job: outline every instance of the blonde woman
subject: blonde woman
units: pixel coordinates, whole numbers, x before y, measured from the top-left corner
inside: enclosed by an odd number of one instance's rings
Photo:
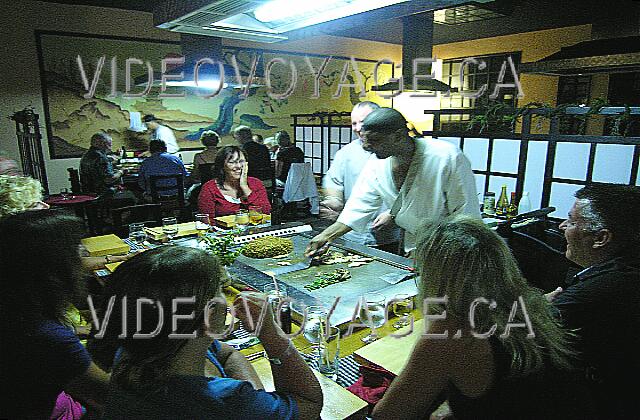
[[[46,209],[50,207],[42,201],[42,187],[41,182],[33,178],[21,176],[0,175],[0,219],[12,214],[20,213],[27,210]]]
[[[424,298],[447,298],[438,310],[441,317],[427,326],[430,334],[443,334],[440,339],[424,334],[418,339],[406,367],[394,381],[373,412],[373,419],[425,419],[446,399],[456,419],[589,418],[591,408],[580,382],[571,376],[573,353],[569,343],[570,336],[555,321],[549,304],[539,291],[528,286],[508,248],[501,238],[479,221],[466,216],[455,216],[420,229],[416,252],[416,267],[421,274],[420,292]]]
[[[49,205],[43,202],[42,187],[40,181],[29,177],[0,175],[0,220],[10,215],[21,213],[27,211],[49,209]],[[125,255],[110,255],[103,257],[91,257],[83,254],[80,260],[84,268],[88,270],[95,270],[104,268],[107,263],[126,261],[132,254]],[[86,250],[81,246],[81,253],[86,255]]]

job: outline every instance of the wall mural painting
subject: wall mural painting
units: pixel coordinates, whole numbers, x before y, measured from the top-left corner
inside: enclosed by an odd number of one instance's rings
[[[160,80],[161,59],[180,55],[180,45],[176,43],[46,32],[36,33],[39,49],[41,73],[50,155],[52,159],[79,157],[88,149],[91,135],[103,130],[113,137],[113,149],[146,150],[149,134],[130,122],[130,113],[153,114],[174,131],[182,150],[203,148],[198,139],[203,130],[214,130],[222,136],[223,144],[231,142],[230,132],[233,127],[242,124],[267,137],[282,129],[291,130],[292,114],[335,112],[349,112],[354,104],[367,99],[388,107],[391,101],[370,90],[374,80],[375,61],[335,57],[331,58],[319,77],[319,97],[314,99],[315,77],[309,66],[309,61],[317,71],[327,57],[248,49],[224,49],[224,59],[230,65],[235,61],[243,76],[243,85],[238,85],[234,74],[224,76],[228,85],[215,96],[206,98],[213,90],[171,86],[165,93],[185,93],[181,98],[162,98],[159,83],[154,83],[148,91],[146,81],[152,68],[155,80]],[[244,88],[252,61],[258,57],[258,77],[248,90]],[[391,75],[391,65],[385,64],[378,67],[378,83],[383,84]],[[271,67],[271,92],[266,84],[263,69],[273,59],[282,59]],[[126,59],[138,59],[131,62],[129,93],[141,96],[127,97]],[[358,78],[365,87],[365,95],[361,97],[359,88],[347,84],[359,85]],[[201,75],[214,71],[212,66],[204,66]],[[289,91],[288,97],[275,97],[269,93],[281,94]],[[293,66],[297,74],[292,84]],[[91,85],[95,83],[95,92],[91,93]],[[193,80],[187,73],[184,80]],[[342,83],[340,95],[335,97]]]

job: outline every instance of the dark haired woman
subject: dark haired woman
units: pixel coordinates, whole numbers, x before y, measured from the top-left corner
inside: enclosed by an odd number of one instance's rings
[[[447,298],[447,303],[440,310],[441,318],[429,325],[429,333],[441,334],[440,339],[424,335],[419,338],[405,367],[373,411],[372,419],[425,419],[446,399],[456,419],[582,419],[593,418],[592,406],[583,383],[572,377],[572,364],[575,354],[569,343],[570,336],[554,320],[550,305],[541,293],[527,284],[504,241],[481,222],[468,216],[456,216],[421,228],[416,251],[416,267],[421,274],[420,294],[425,298]]]
[[[236,146],[224,146],[216,156],[213,171],[214,178],[203,185],[198,200],[198,208],[201,213],[206,213],[213,217],[235,214],[239,209],[254,206],[259,207],[263,213],[271,213],[271,208],[265,188],[259,179],[248,176],[248,164],[242,149]]]
[[[118,267],[110,280],[105,296],[115,301],[104,338],[108,346],[120,348],[112,373],[112,390],[104,419],[182,418],[187,419],[317,419],[322,406],[322,392],[318,381],[297,351],[275,323],[269,305],[262,329],[258,335],[269,357],[279,360],[272,365],[276,393],[263,391],[254,369],[238,351],[230,352],[207,335],[208,331],[221,332],[226,316],[225,305],[216,305],[208,312],[204,310],[209,300],[220,295],[220,267],[216,258],[198,249],[178,247],[161,247],[139,254]],[[249,297],[248,305],[255,320],[262,306]],[[206,372],[207,358],[219,367],[218,373]],[[243,305],[237,306],[238,315],[245,321]],[[126,320],[126,337],[122,337],[123,315]],[[121,301],[126,296],[126,312],[122,311]],[[145,298],[149,303],[138,305],[136,300]],[[134,335],[140,333],[149,335],[143,339]],[[137,310],[142,310],[138,319]]]
[[[0,373],[2,388],[0,407],[0,418],[53,418],[76,419],[82,415],[81,403],[90,410],[100,412],[110,377],[94,364],[89,354],[80,342],[67,318],[67,311],[73,303],[82,298],[81,265],[78,248],[83,230],[82,221],[50,210],[24,212],[8,216],[0,221],[0,266],[3,270],[0,285],[0,310],[2,363]]]

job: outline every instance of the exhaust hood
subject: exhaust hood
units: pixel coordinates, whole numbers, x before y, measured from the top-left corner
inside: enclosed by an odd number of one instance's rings
[[[286,33],[299,29],[393,5],[408,2],[410,0],[325,0],[321,1],[285,0],[201,0],[189,1],[169,0],[154,10],[154,23],[157,27],[177,32],[237,39],[254,42],[273,43],[289,39]]]
[[[557,76],[578,75],[600,73],[633,72],[640,71],[640,36],[628,36],[617,38],[601,39],[581,42],[571,46],[563,48],[558,52],[535,62],[521,63],[520,72]]]

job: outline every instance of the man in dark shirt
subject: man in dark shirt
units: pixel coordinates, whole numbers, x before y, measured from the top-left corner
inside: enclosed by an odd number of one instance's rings
[[[114,171],[112,160],[108,155],[111,150],[112,144],[112,140],[110,136],[105,133],[100,132],[95,134],[91,138],[91,147],[82,157],[80,163],[80,179],[83,192],[101,195],[111,195],[115,190],[115,186],[123,174],[119,169]]]
[[[637,382],[640,377],[640,282],[640,188],[631,186],[607,184],[593,184],[576,191],[576,200],[569,213],[569,218],[559,226],[564,232],[567,242],[566,258],[586,268],[575,276],[573,284],[553,298],[553,304],[559,311],[563,322],[568,328],[575,329],[580,341],[579,346],[601,417],[610,419],[633,418],[640,413],[640,400],[637,395]]]
[[[266,146],[257,143],[253,140],[253,136],[250,128],[246,126],[238,126],[233,132],[233,136],[243,149],[245,153],[248,164],[248,176],[257,178],[263,181],[270,180],[272,175],[271,163],[269,151]]]
[[[276,159],[275,171],[277,180],[281,182],[283,187],[286,181],[288,173],[292,163],[304,163],[304,152],[298,147],[292,144],[289,134],[284,130],[276,133],[275,138],[278,141],[279,149]]]

